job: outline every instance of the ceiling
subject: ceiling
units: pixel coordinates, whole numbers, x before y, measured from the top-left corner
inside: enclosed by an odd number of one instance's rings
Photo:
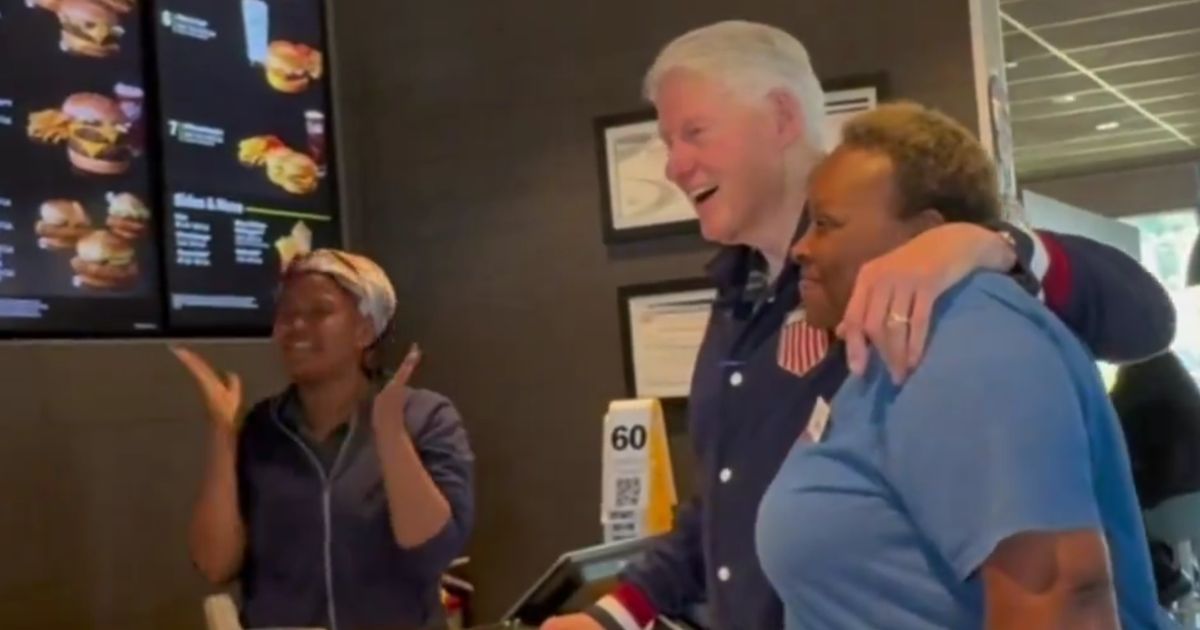
[[[1200,0],[1000,0],[1017,169],[1024,180],[1200,157]]]

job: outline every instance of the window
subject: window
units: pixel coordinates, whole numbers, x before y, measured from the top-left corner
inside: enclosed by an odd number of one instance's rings
[[[1121,220],[1139,229],[1141,236],[1141,261],[1163,284],[1171,296],[1177,312],[1177,334],[1172,348],[1178,355],[1195,379],[1200,383],[1200,286],[1186,287],[1188,264],[1200,230],[1200,211],[1188,209],[1130,217]]]

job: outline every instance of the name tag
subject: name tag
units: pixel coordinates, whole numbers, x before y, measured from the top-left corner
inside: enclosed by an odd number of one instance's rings
[[[813,443],[817,443],[821,442],[827,430],[831,412],[831,408],[822,397],[818,397],[815,403],[802,437]]]

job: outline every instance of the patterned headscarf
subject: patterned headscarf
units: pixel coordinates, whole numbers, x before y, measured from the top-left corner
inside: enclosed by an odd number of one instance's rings
[[[366,257],[334,249],[317,249],[292,261],[287,270],[288,274],[310,272],[326,274],[335,280],[339,285],[357,298],[359,311],[371,320],[377,340],[385,333],[396,310],[397,300],[394,288],[382,268]]]

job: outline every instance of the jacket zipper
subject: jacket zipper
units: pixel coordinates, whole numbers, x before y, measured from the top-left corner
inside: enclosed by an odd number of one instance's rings
[[[325,472],[319,460],[303,440],[274,415],[275,422],[300,448],[319,475],[322,486],[323,554],[324,578],[330,625],[329,630],[338,630],[338,626],[333,584],[332,565],[332,540],[333,534],[331,508],[332,476],[337,470],[347,446],[351,442],[357,424],[357,420],[352,420],[347,436],[341,445],[328,475]]]

